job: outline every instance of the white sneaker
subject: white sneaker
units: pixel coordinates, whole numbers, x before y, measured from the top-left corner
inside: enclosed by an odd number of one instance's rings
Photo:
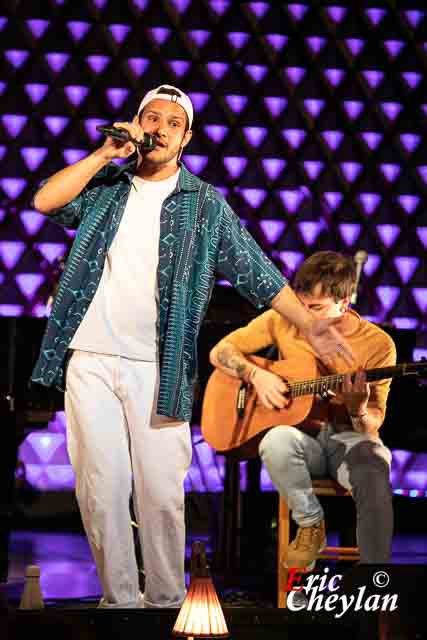
[[[132,602],[121,604],[113,603],[115,604],[109,603],[102,597],[97,608],[111,609],[116,608],[144,608],[144,595],[139,591],[137,602],[136,603]]]

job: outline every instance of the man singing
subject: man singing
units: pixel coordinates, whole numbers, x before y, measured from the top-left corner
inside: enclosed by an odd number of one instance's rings
[[[353,353],[330,320],[318,320],[299,302],[286,280],[263,253],[218,191],[186,170],[179,157],[192,138],[193,108],[190,98],[178,88],[163,84],[145,94],[132,122],[117,122],[114,126],[126,130],[134,142],[107,138],[102,146],[78,162],[54,174],[35,194],[35,207],[58,224],[78,230],[54,302],[32,381],[44,385],[65,388],[68,450],[76,477],[76,496],[103,590],[102,607],[179,607],[185,596],[184,565],[185,542],[183,481],[191,460],[190,422],[197,369],[197,338],[218,271],[246,298],[258,307],[270,305],[299,328],[325,364],[338,355],[350,362]],[[138,522],[146,580],[144,597],[140,593],[129,509],[131,497]],[[147,133],[155,137],[156,147],[148,152],[139,144]],[[133,156],[128,163],[120,166],[111,161]]]

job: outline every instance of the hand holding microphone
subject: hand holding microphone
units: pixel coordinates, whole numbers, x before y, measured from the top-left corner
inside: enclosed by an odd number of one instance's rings
[[[147,152],[152,150],[157,146],[157,141],[154,135],[143,132],[143,139],[139,140],[132,136],[128,129],[121,126],[120,127],[118,122],[117,125],[109,126],[96,126],[97,130],[107,136],[115,140],[125,143],[132,143],[133,146],[141,152]],[[126,155],[131,155],[134,150],[130,150]]]

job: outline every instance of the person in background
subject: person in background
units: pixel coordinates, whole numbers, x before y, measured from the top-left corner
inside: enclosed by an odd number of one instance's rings
[[[295,539],[290,543],[288,556],[282,560],[289,567],[312,570],[318,553],[326,546],[325,519],[322,507],[312,488],[312,478],[331,476],[352,493],[357,513],[357,537],[361,563],[386,563],[390,557],[393,527],[392,495],[389,476],[391,455],[379,437],[379,431],[384,419],[391,379],[385,379],[370,383],[366,381],[365,369],[393,366],[396,361],[395,343],[381,328],[359,316],[349,305],[356,281],[355,264],[351,258],[332,251],[322,251],[312,255],[303,262],[295,276],[293,288],[302,304],[315,319],[337,319],[336,328],[352,348],[357,372],[353,379],[349,373],[354,370],[339,358],[326,367],[318,361],[319,375],[345,373],[342,387],[336,395],[329,394],[327,399],[316,397],[309,415],[300,425],[288,426],[286,422],[267,431],[259,445],[259,453],[278,492],[286,499],[298,528]],[[246,356],[272,345],[276,346],[282,357],[299,369],[299,359],[318,357],[302,331],[273,309],[261,314],[245,327],[236,330],[223,338],[211,351],[210,358],[212,364],[231,376],[251,382],[263,407],[280,409],[284,407],[286,386],[282,378],[251,363]]]

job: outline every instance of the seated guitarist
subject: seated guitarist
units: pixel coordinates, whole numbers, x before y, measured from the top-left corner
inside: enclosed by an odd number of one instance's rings
[[[280,425],[267,430],[259,445],[259,453],[275,486],[288,503],[298,527],[297,535],[290,545],[288,557],[283,560],[288,567],[313,569],[317,555],[326,545],[324,512],[312,489],[311,479],[331,476],[352,493],[357,512],[357,538],[362,563],[384,563],[389,560],[393,527],[392,497],[389,476],[391,455],[378,436],[384,419],[391,378],[367,384],[364,369],[395,366],[396,352],[394,342],[382,329],[361,317],[349,306],[356,279],[355,266],[352,259],[331,250],[312,254],[299,268],[294,281],[294,289],[303,305],[317,318],[337,318],[336,327],[349,343],[356,357],[356,366],[351,368],[338,359],[327,369],[318,361],[319,375],[339,373],[346,374],[340,391],[325,398],[316,397],[307,419],[297,426]],[[272,309],[255,318],[246,326],[227,335],[211,350],[210,359],[212,364],[228,374],[251,383],[257,392],[259,402],[268,409],[284,407],[286,386],[282,378],[253,364],[245,356],[275,344],[280,354],[303,378],[303,372],[298,370],[298,354],[303,361],[309,353],[316,357],[311,347],[298,330]],[[356,370],[353,379],[348,372]]]

